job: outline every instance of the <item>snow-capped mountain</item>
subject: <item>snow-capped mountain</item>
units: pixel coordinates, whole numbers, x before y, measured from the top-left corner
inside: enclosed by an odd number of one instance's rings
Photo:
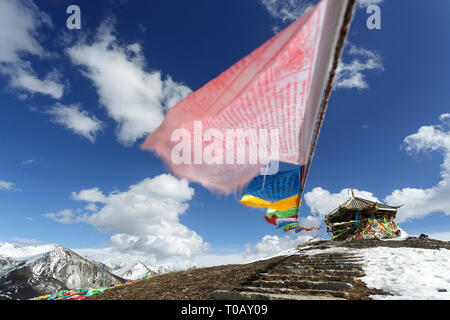
[[[99,268],[105,271],[112,273],[112,271],[115,270],[109,267],[109,266],[104,263],[95,261],[93,261]]]
[[[113,267],[109,266],[112,273],[118,276],[127,280],[137,280],[145,278],[152,275],[165,273],[177,270],[173,266],[169,265],[148,266],[141,262],[135,264],[117,267],[117,266]]]
[[[183,269],[177,268],[172,265],[158,265],[160,266],[150,267],[149,267],[151,270],[157,274],[161,274],[170,272],[175,271],[180,271],[185,269]]]
[[[157,273],[142,263],[140,262],[130,266],[126,266],[116,271],[113,271],[114,274],[122,278],[129,280],[136,280],[144,278]]]
[[[86,256],[86,258],[93,261],[102,269],[118,276],[124,279],[129,280],[137,280],[148,277],[148,276],[158,274],[163,274],[168,272],[177,271],[183,270],[184,269],[177,268],[170,264],[159,265],[153,266],[154,265],[149,266],[142,262],[133,263],[117,262],[107,261],[109,262],[99,262],[98,257]]]
[[[49,245],[41,245],[27,246],[0,242],[0,299],[26,299],[64,289],[88,288],[96,286],[108,286],[115,283],[123,283],[123,279],[101,268],[93,262],[81,256],[70,250],[55,244]]]

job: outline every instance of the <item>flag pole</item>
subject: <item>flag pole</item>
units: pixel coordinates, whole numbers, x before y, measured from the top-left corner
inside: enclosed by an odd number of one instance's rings
[[[328,80],[319,111],[313,135],[312,143],[305,167],[304,168],[304,176],[301,182],[300,195],[300,199],[302,198],[306,183],[307,177],[308,176],[320,133],[328,104],[333,88],[333,83],[336,75],[336,71],[340,61],[353,17],[356,3],[356,0],[348,0],[343,22],[335,50],[332,66],[329,75]]]

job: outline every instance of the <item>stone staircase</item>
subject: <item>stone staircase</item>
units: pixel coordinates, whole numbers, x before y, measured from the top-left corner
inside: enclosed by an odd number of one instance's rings
[[[410,237],[404,240],[387,240],[369,239],[345,241],[319,241],[308,244],[302,244],[297,247],[298,253],[287,257],[249,279],[232,290],[227,291],[223,290],[213,292],[212,297],[218,300],[344,300],[353,299],[358,300],[369,299],[369,295],[389,295],[390,293],[375,289],[369,289],[360,279],[364,274],[362,266],[362,258],[356,254],[361,249],[381,247],[398,248],[450,249],[450,242],[447,242],[431,239],[426,236]],[[313,254],[312,250],[318,254]]]
[[[364,293],[367,289],[362,281],[357,279],[364,275],[361,265],[362,259],[354,254],[320,253],[315,255],[298,254],[286,257],[283,261],[262,273],[257,274],[232,290],[226,291],[222,290],[216,291],[212,294],[213,298],[219,300],[335,300],[358,299],[364,298]]]

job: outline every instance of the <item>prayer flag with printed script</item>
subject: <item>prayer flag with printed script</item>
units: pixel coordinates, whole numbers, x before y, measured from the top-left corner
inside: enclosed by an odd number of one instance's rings
[[[331,72],[344,22],[349,0],[322,0],[321,2],[261,46],[204,86],[181,101],[168,111],[163,123],[146,139],[142,147],[154,150],[164,161],[175,175],[200,183],[208,189],[225,194],[244,187],[255,176],[272,160],[303,165],[308,161],[309,153],[325,89],[333,72]],[[227,130],[249,130],[268,135],[265,144],[261,143],[263,137],[259,136],[255,139],[245,138],[240,146],[227,140]],[[174,161],[173,155],[181,141],[180,136],[172,136],[177,129],[181,129],[190,134],[189,143],[191,147],[183,150],[182,161]],[[213,163],[202,158],[203,152],[215,147]],[[257,161],[238,161],[239,156],[250,157],[256,150],[260,156]],[[273,153],[271,147],[277,144],[277,151]],[[271,139],[274,132],[278,132],[273,141]],[[235,155],[235,161],[227,161],[232,159],[231,155]]]

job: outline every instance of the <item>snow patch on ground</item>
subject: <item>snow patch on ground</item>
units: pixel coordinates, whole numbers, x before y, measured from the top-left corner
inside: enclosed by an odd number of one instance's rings
[[[305,252],[301,252],[301,254],[308,255],[312,255],[330,253],[342,253],[340,254],[350,253],[350,251],[355,251],[353,250],[349,250],[348,248],[342,247],[335,247],[337,248],[321,249],[312,249],[308,250]]]
[[[312,249],[301,253],[307,255],[313,255],[327,253],[351,254],[362,257],[364,262],[362,266],[366,275],[360,279],[369,287],[382,290],[392,295],[376,295],[370,296],[371,299],[382,300],[450,300],[450,250],[444,249],[400,248],[379,247],[362,249],[358,249],[341,247],[336,248],[322,249]]]
[[[396,248],[376,247],[378,248],[361,249],[356,252],[364,257],[365,263],[363,267],[366,274],[361,280],[365,282],[368,287],[380,289],[390,292],[393,296],[371,296],[372,299],[450,299],[450,250],[444,249],[435,250],[431,249],[409,248]]]
[[[268,256],[265,256],[251,260],[249,260],[241,263],[244,264],[252,263],[256,262],[270,259],[281,256],[288,256],[300,254],[300,252],[299,250],[295,248],[291,248],[280,252],[276,254]]]

